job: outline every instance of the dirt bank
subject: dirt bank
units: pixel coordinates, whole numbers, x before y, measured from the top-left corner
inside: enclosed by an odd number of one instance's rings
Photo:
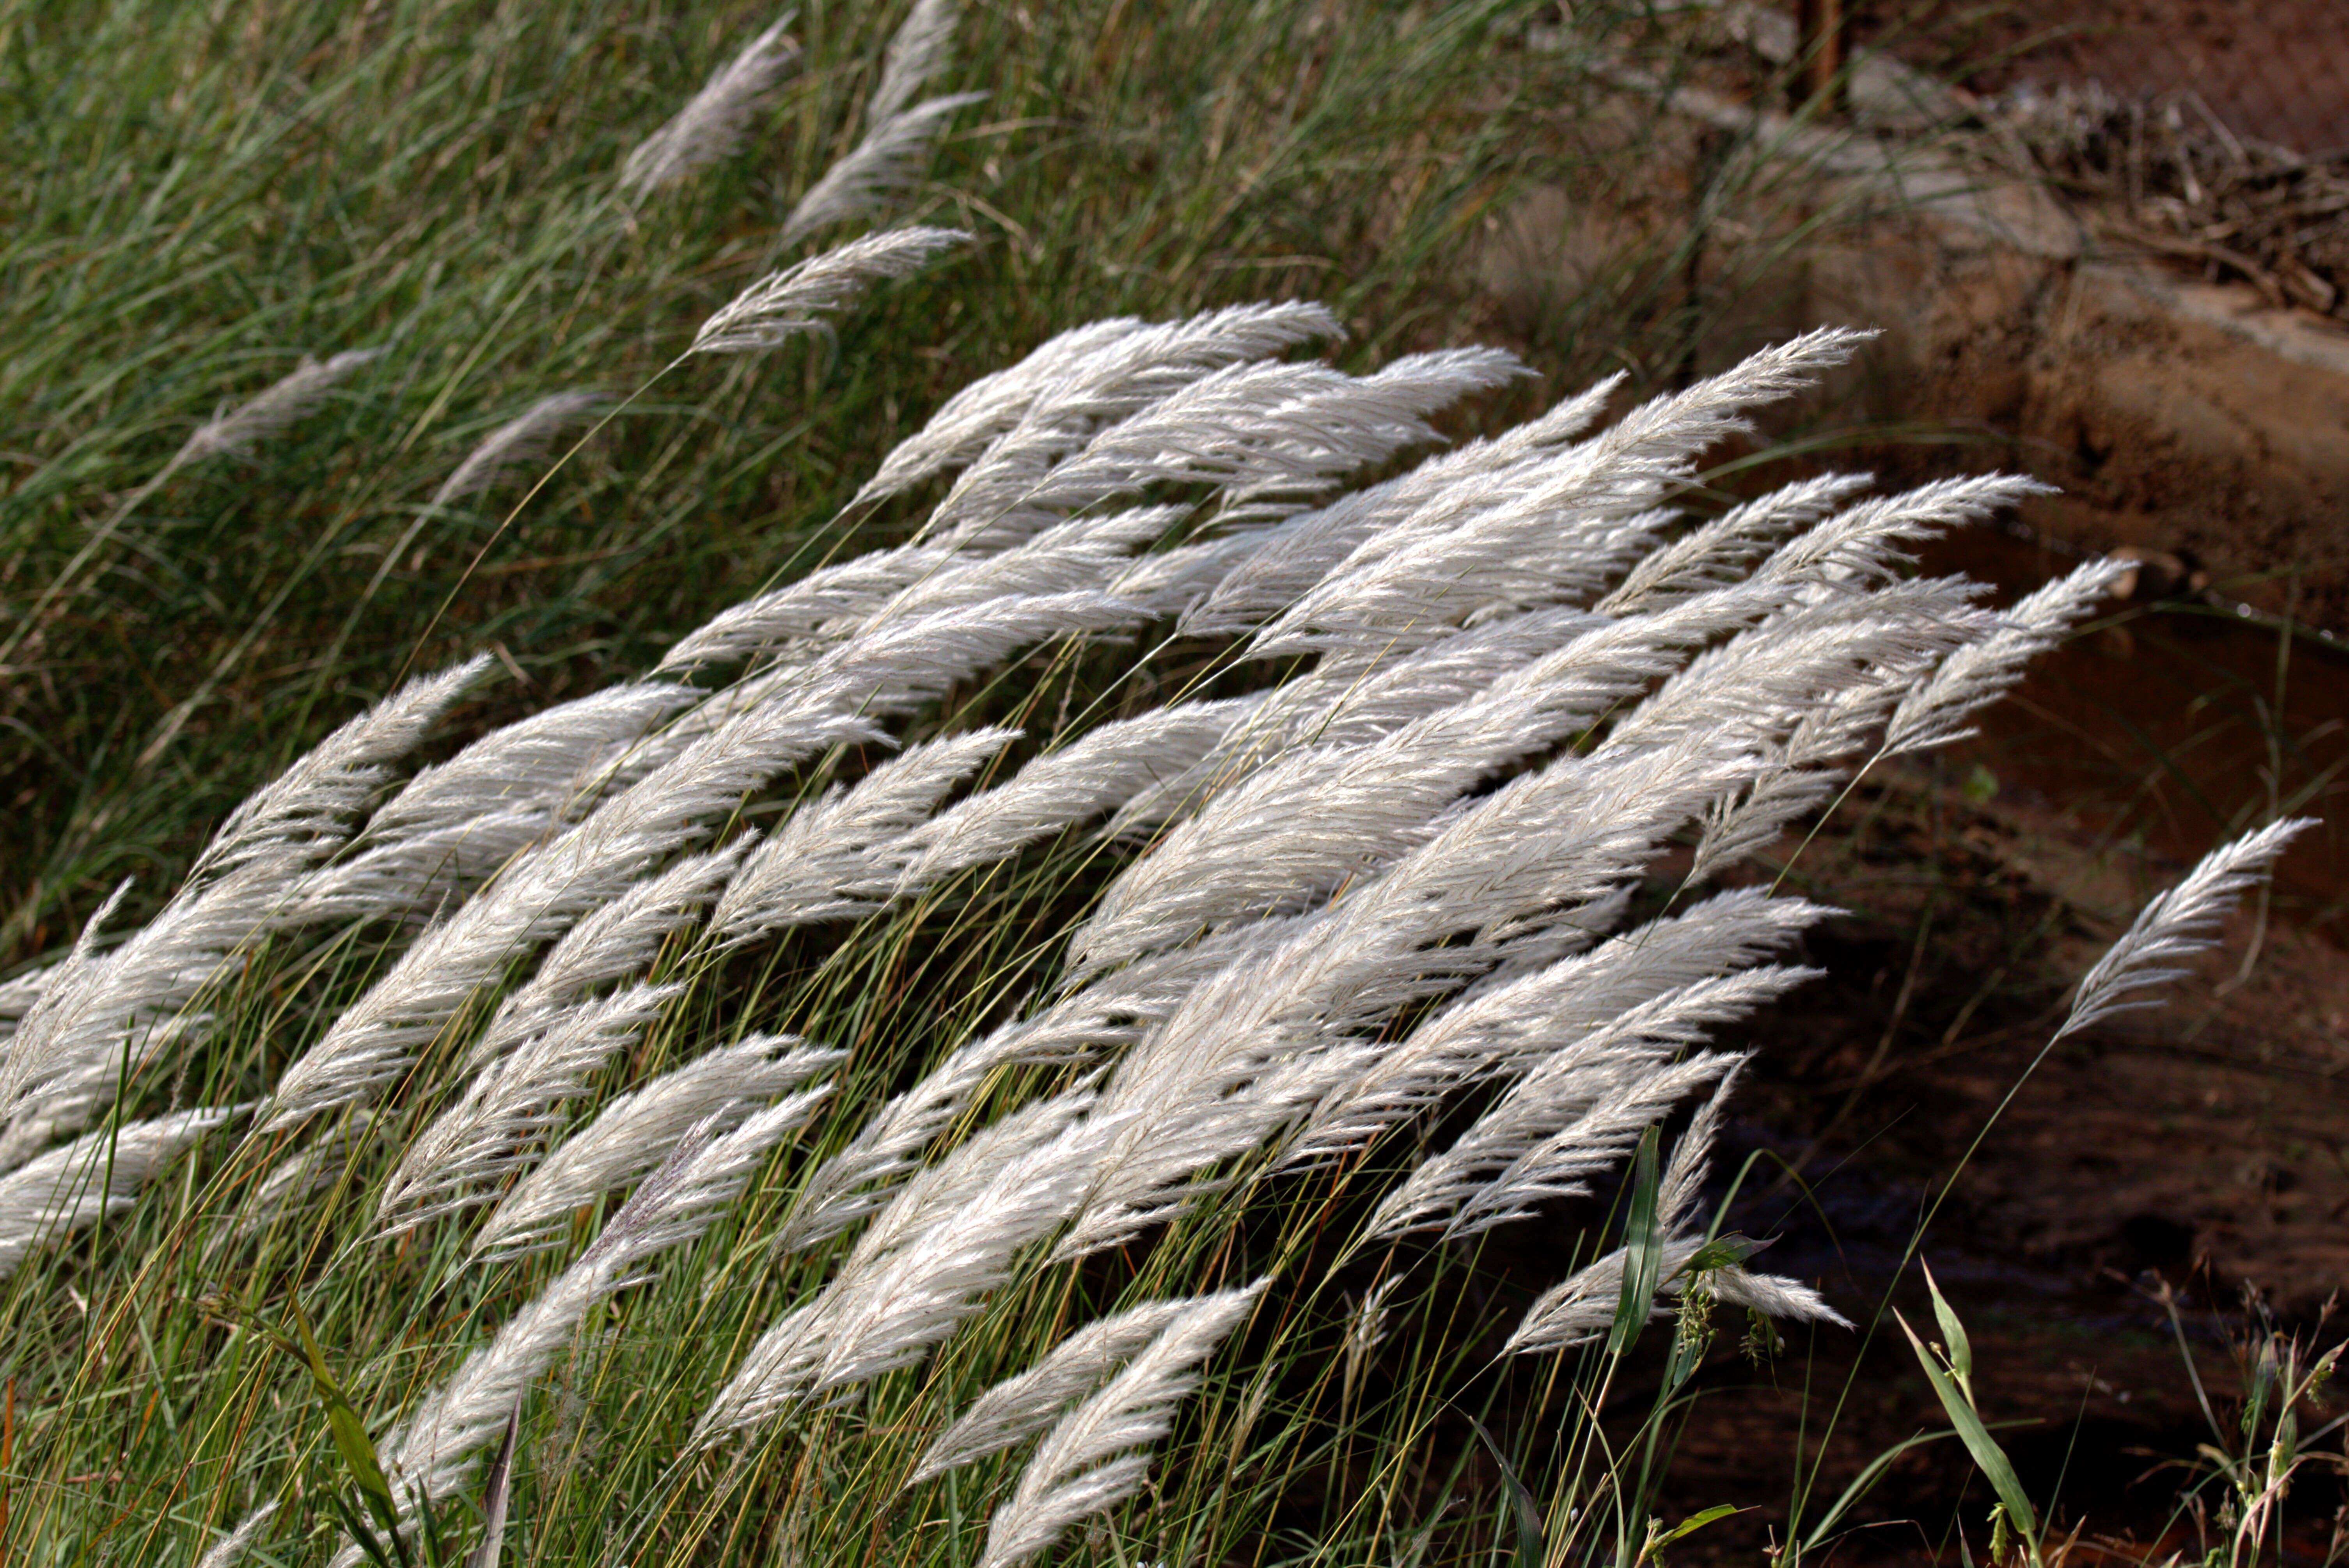
[[[2228,1336],[2247,1287],[2283,1323],[2312,1333],[2349,1269],[2349,652],[2237,615],[2234,603],[2349,633],[2349,335],[2313,318],[2090,247],[2080,226],[2033,189],[1982,184],[1949,162],[1794,250],[1691,373],[1724,364],[1757,340],[1829,322],[1884,328],[1878,344],[1779,435],[1897,425],[1819,459],[1904,483],[1956,471],[2024,470],[2062,490],[2025,509],[2016,533],[1954,542],[1924,564],[1992,579],[2010,598],[2090,554],[2134,545],[2208,574],[2211,598],[2127,603],[1986,716],[1980,739],[1862,784],[1818,839],[1791,856],[1790,885],[1851,910],[1816,934],[1809,958],[1829,973],[1762,1026],[1738,1136],[1758,1171],[1729,1224],[1776,1241],[1770,1266],[1813,1280],[1865,1323],[1882,1301],[1930,1316],[1909,1250],[1918,1243],[1970,1322],[1990,1412],[2023,1422],[2005,1440],[2033,1491],[2113,1549],[2074,1561],[2141,1562],[2203,1551],[2175,1506],[2198,1444],[2212,1439],[2153,1287],[2181,1293],[2193,1357],[2224,1422],[2241,1375]],[[1871,1336],[1823,1335],[1758,1371],[1722,1350],[1670,1473],[1666,1518],[1726,1501],[1750,1508],[1690,1544],[1716,1562],[1782,1546],[1807,1465],[1809,1520],[1873,1459],[1941,1421],[1911,1353],[1886,1318]],[[2282,866],[2276,889],[2158,1009],[2125,1016],[2046,1051],[2068,988],[2142,903],[2218,841],[2278,814],[2327,816]],[[1653,229],[1654,209],[1602,206],[1556,190],[1497,222],[1485,272],[1504,318],[1534,323]],[[1836,1562],[1955,1562],[1948,1524],[1961,1516],[1979,1555],[1989,1495],[1961,1452],[1942,1442],[1893,1461]],[[1734,104],[1645,138],[1653,208],[1693,210]],[[1692,247],[1679,302],[1750,283],[1734,245]],[[2329,1480],[2294,1492],[2294,1538],[2321,1558],[2343,1493]],[[1795,477],[1793,461],[1738,476],[1740,489]],[[1784,202],[1744,231],[1801,221]]]

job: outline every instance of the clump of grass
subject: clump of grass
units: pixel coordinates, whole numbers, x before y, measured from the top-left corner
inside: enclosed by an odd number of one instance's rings
[[[1501,1528],[1497,1510],[1454,1518],[1414,1480],[1447,1401],[1476,1402],[1524,1357],[1579,1416],[1506,1461],[1545,1489],[1551,1551],[1640,1560],[1662,1540],[1588,1417],[1651,1320],[1681,1313],[1675,1387],[1695,1374],[1713,1305],[1837,1324],[1837,1307],[1706,1226],[1694,1201],[1739,1055],[1706,1042],[1809,973],[1770,961],[1823,910],[1802,900],[1698,886],[1797,820],[1872,756],[1946,740],[2096,594],[2106,565],[2003,614],[1963,583],[1905,577],[1909,545],[2007,504],[2024,486],[1991,479],[1853,503],[1854,485],[1807,482],[1692,530],[1673,514],[1705,450],[1849,354],[1854,334],[1810,334],[1584,435],[1604,390],[1438,457],[1440,418],[1520,377],[1495,351],[1385,352],[1366,374],[1285,355],[1343,334],[1339,312],[1288,303],[1081,325],[953,398],[857,475],[827,480],[826,561],[678,636],[646,676],[545,705],[429,763],[422,749],[492,669],[486,653],[389,688],[231,813],[143,923],[118,897],[13,989],[0,1079],[0,1259],[7,1267],[15,1539],[37,1558],[442,1560],[526,1531],[528,1561],[1026,1561],[1084,1527],[1165,1562],[1259,1556],[1297,1531],[1311,1558],[1475,1556]],[[905,225],[772,268],[643,361],[632,406],[680,366],[822,338],[879,365],[841,312],[865,289],[897,333],[960,233]],[[1567,1197],[1620,1184],[1622,1212],[1584,1235],[1551,1290],[1484,1323],[1430,1327],[1390,1387],[1361,1376],[1390,1311],[1431,1306],[1477,1275],[1476,1241]],[[2278,830],[2189,883],[2093,979],[2085,1009],[2201,934],[2213,907],[2282,845]],[[703,152],[736,135],[781,52],[771,28],[714,82]],[[919,6],[875,91],[892,125],[934,67],[939,6]],[[425,515],[448,510],[551,426],[526,412],[458,460]],[[626,178],[634,201],[583,200],[585,247],[633,243],[666,183]],[[1695,839],[1703,872],[1633,922],[1640,878],[1678,836]],[[913,542],[847,547],[887,507]],[[444,596],[434,635],[495,641]],[[1301,1466],[1341,1481],[1317,1510],[1289,1485]],[[529,514],[481,521],[471,571]],[[182,697],[162,749],[196,732]]]
[[[150,913],[242,787],[254,751],[280,765],[321,737],[355,697],[492,644],[526,679],[486,698],[504,716],[607,684],[686,627],[838,547],[823,524],[936,398],[1074,322],[1312,293],[1332,304],[1363,363],[1459,334],[1482,307],[1461,277],[1480,215],[1542,172],[1540,120],[1573,94],[1571,64],[1510,45],[1528,0],[1386,12],[1359,26],[1251,5],[926,12],[892,73],[888,51],[906,16],[869,7],[804,6],[777,36],[778,9],[730,2],[653,24],[614,0],[574,0],[476,27],[431,10],[383,14],[354,3],[248,13],[249,26],[172,8],[16,18],[2,46],[24,94],[5,129],[5,331],[22,348],[0,372],[0,772],[25,831],[0,847],[6,962],[22,963],[64,942],[126,872],[140,873],[130,907]],[[554,397],[644,386],[688,329],[750,281],[805,257],[790,216],[843,155],[906,113],[926,113],[931,160],[891,153],[889,178],[856,188],[917,222],[983,234],[950,275],[894,293],[786,358],[703,364],[601,420],[518,516],[519,489],[448,490],[471,450]],[[233,458],[173,462],[197,429],[297,370],[377,349],[306,415]],[[739,148],[639,192],[629,160],[706,86],[727,88],[693,146]],[[984,88],[986,101],[935,112],[936,101]]]
[[[266,1325],[281,1312],[362,1357],[398,1316],[369,1256],[493,1333],[398,1332],[407,1354],[368,1363],[328,1408],[352,1411],[335,1439],[386,1541],[438,1542],[487,1448],[622,1290],[647,1287],[607,1336],[667,1362],[619,1463],[634,1518],[625,1553],[703,1554],[737,1510],[770,1511],[819,1542],[832,1493],[803,1490],[807,1456],[845,1464],[840,1480],[917,1532],[925,1498],[1072,1405],[989,1526],[981,1561],[1009,1564],[1134,1496],[1200,1361],[1289,1282],[1288,1334],[1306,1333],[1345,1264],[1376,1253],[1381,1290],[1419,1267],[1411,1237],[1461,1240],[1530,1216],[1638,1151],[1621,1241],[1533,1304],[1503,1348],[1517,1355],[1603,1344],[1602,1365],[1636,1341],[1658,1294],[1841,1323],[1800,1283],[1752,1274],[1693,1212],[1707,1150],[1739,1057],[1700,1047],[1811,972],[1754,965],[1822,912],[1756,892],[1723,894],[1618,934],[1626,892],[1672,833],[1753,836],[1815,802],[1816,788],[1763,787],[1950,734],[2017,673],[2008,645],[2084,612],[2111,567],[2003,615],[1985,614],[1962,582],[1901,583],[1892,573],[1907,542],[1992,508],[1995,481],[1856,506],[1769,548],[1727,581],[1667,542],[1675,490],[1743,409],[1848,353],[1836,331],[1759,356],[1578,441],[1476,447],[1330,505],[1349,476],[1434,433],[1422,421],[1438,399],[1490,386],[1488,356],[1427,356],[1371,375],[1195,352],[1199,333],[1261,342],[1274,306],[1145,334],[1151,391],[1102,418],[1102,374],[1132,379],[1134,334],[1081,333],[1041,386],[1015,375],[983,444],[930,516],[945,547],[884,549],[841,572],[868,598],[757,638],[734,616],[723,657],[741,673],[707,688],[656,680],[657,702],[578,700],[488,737],[379,801],[387,767],[482,671],[480,660],[411,684],[348,725],[233,816],[148,929],[110,952],[88,941],[44,974],[10,1040],[1,1093],[11,1126],[56,1138],[103,1114],[118,1121],[22,1167],[30,1218],[5,1240],[21,1264],[127,1209],[133,1233],[90,1245],[113,1324],[201,1295],[182,1342],[254,1339],[256,1391],[271,1379]],[[845,748],[883,743],[956,687],[1023,651],[1228,614],[1219,585],[1260,552],[1319,581],[1225,657],[1300,648],[1312,656],[1247,694],[1054,725],[1042,756],[940,810],[1018,735],[940,733],[758,830],[729,830],[792,771],[848,772]],[[896,1096],[875,1092],[900,1069],[899,1029],[811,994],[808,982],[914,960],[892,916],[928,904],[950,948],[978,934],[969,892],[1002,874],[1102,885],[1087,866],[1125,861],[1077,923],[1037,934],[989,979],[1050,982],[1051,995],[947,1047]],[[2254,836],[2158,903],[2083,985],[2084,1017],[2206,934],[2218,903],[2274,855],[2288,830]],[[292,1501],[305,1408],[198,1464],[239,1552]],[[1069,1314],[1079,1264],[1132,1254],[1105,1287],[1141,1300],[1030,1371],[1015,1370]],[[1249,1218],[1299,1200],[1348,1215],[1334,1261],[1278,1224],[1268,1249]],[[70,1423],[36,1440],[59,1491],[35,1529],[72,1532]],[[877,1032],[861,1073],[841,1051],[744,1033],[755,1016],[843,1040]],[[129,1120],[129,1105],[200,1072],[215,1106]],[[1661,549],[1684,569],[1643,572],[1647,608],[1579,610]],[[543,1542],[597,1513],[518,1486]],[[241,1121],[169,1194],[141,1193],[192,1140]],[[980,1409],[1039,1409],[957,1440],[939,1429],[977,1387]],[[1394,1136],[1462,1101],[1472,1119],[1437,1151]],[[810,266],[902,270],[895,244],[858,241]],[[339,950],[380,955],[362,978],[309,985],[301,971]],[[212,1377],[193,1379],[177,1430],[221,1433]],[[1783,531],[1832,488],[1803,486],[1747,515]],[[860,913],[828,953],[772,948],[772,937]],[[551,1221],[592,1213],[634,1187],[573,1260]],[[223,997],[258,972],[308,994],[264,1006]],[[1660,1164],[1655,1130],[1693,1093],[1706,1104]],[[477,829],[501,851],[484,880],[450,861]],[[1226,1490],[1195,1481],[1191,1504],[1246,1533]],[[98,1393],[113,1381],[97,1355],[48,1370]],[[758,1263],[788,1247],[792,1284],[764,1303]],[[413,938],[386,940],[430,890],[443,913]],[[1740,530],[1702,531],[1716,562],[1755,552]],[[354,1505],[345,1561],[385,1550]],[[1124,841],[1078,830],[1126,807]],[[1192,493],[1139,511],[1121,503],[1167,484]],[[758,316],[771,281],[717,315]]]

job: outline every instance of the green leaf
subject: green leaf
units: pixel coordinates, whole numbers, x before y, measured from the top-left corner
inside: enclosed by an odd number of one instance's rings
[[[1682,1332],[1676,1333],[1665,1376],[1666,1392],[1675,1392],[1685,1385],[1700,1367],[1713,1343],[1713,1336],[1709,1329],[1700,1334],[1691,1334],[1683,1327]]]
[[[367,1559],[378,1568],[395,1568],[395,1564],[360,1516],[337,1489],[329,1487],[322,1489],[328,1504]]]
[[[1680,1524],[1656,1537],[1651,1545],[1661,1546],[1682,1539],[1719,1520],[1744,1511],[1736,1505],[1717,1504],[1685,1518]]]
[[[362,1419],[336,1380],[298,1305],[294,1309],[295,1326],[320,1400],[326,1406],[332,1439],[372,1516],[391,1539],[394,1551],[404,1563],[407,1558],[398,1538],[397,1504],[374,1446]]]
[[[1515,1471],[1489,1433],[1472,1417],[1468,1422],[1492,1458],[1502,1477],[1517,1526],[1518,1536],[1517,1568],[1541,1568],[1547,1560],[1546,1533],[1537,1501]]]
[[[1991,1484],[2022,1536],[2034,1566],[2041,1562],[2035,1513],[2015,1471],[1970,1402],[1961,1394],[1952,1375],[1938,1363],[1902,1315],[1895,1311],[1895,1316],[1968,1451]]]
[[[1621,1292],[1607,1346],[1609,1355],[1619,1355],[1630,1349],[1647,1321],[1658,1286],[1662,1250],[1658,1212],[1660,1131],[1652,1126],[1643,1132],[1635,1156],[1631,1203],[1625,1233],[1625,1261]]]
[[[1765,1244],[1738,1233],[1722,1233],[1703,1243],[1677,1273],[1677,1276],[1692,1279],[1704,1273],[1742,1265]]]
[[[510,1499],[512,1460],[516,1444],[522,1400],[518,1392],[509,1414],[502,1445],[486,1478],[483,1506],[484,1526],[481,1542],[466,1562],[466,1568],[498,1568]]]
[[[1954,1429],[1916,1435],[1877,1454],[1847,1488],[1810,1532],[1802,1541],[1797,1559],[1818,1553],[1839,1521],[1868,1492],[1897,1459],[1913,1448],[1955,1435]]]
[[[1930,1292],[1936,1317],[1942,1335],[1951,1370],[1971,1405],[1974,1400],[1971,1378],[1973,1365],[1969,1336],[1957,1315],[1940,1291],[1928,1265],[1920,1263]]]
[[[440,1545],[440,1529],[429,1494],[420,1484],[411,1488],[411,1497],[416,1506],[419,1518],[417,1540],[427,1568],[444,1568]]]

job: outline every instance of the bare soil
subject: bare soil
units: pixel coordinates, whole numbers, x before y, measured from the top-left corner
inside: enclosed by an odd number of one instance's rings
[[[1863,1326],[1858,1335],[1823,1330],[1757,1372],[1721,1351],[1708,1372],[1723,1388],[1696,1409],[1670,1474],[1666,1518],[1731,1501],[1752,1510],[1713,1528],[1697,1556],[1728,1562],[1784,1542],[1796,1454],[1817,1465],[1806,1517],[1813,1519],[1876,1456],[1945,1423],[1884,1302],[1920,1325],[1932,1321],[1911,1239],[1967,1320],[1988,1412],[2021,1423],[2004,1439],[2027,1484],[2117,1563],[2196,1547],[2177,1501],[2197,1444],[2211,1440],[2158,1290],[2178,1293],[2199,1374],[2230,1420],[2246,1291],[2284,1326],[2329,1344],[2342,1335],[2323,1308],[2349,1275],[2349,973],[2333,918],[2240,915],[2222,946],[2162,1002],[2047,1048],[2071,982],[2117,932],[2128,903],[2184,869],[2158,853],[2116,856],[2063,815],[2005,794],[1987,810],[1964,794],[1967,762],[1953,759],[1862,786],[1836,826],[1800,851],[1792,872],[1851,910],[1814,934],[1806,957],[1829,971],[1754,1033],[1758,1053],[1722,1175],[1757,1157],[1730,1226],[1775,1241],[1768,1267],[1816,1282]],[[1990,1494],[1954,1442],[1913,1449],[1890,1467],[1834,1562],[1956,1562],[1949,1527],[1961,1521],[1980,1560]],[[2292,1498],[2294,1535],[2319,1560],[2344,1497],[2336,1480],[2318,1475]]]
[[[1876,0],[1855,8],[1856,43],[1888,46],[1908,61],[1987,97],[2027,82],[2042,88],[2097,82],[2123,98],[2190,90],[2239,135],[2275,142],[2313,157],[2349,152],[2349,32],[2337,0],[2036,0],[2030,5],[1986,6],[1971,0]]]
[[[1728,1501],[1745,1510],[1670,1550],[1671,1561],[1746,1562],[1787,1545],[1790,1515],[1814,1520],[1875,1458],[1945,1421],[1885,1305],[1930,1322],[1920,1253],[1971,1327],[1982,1398],[2026,1482],[2079,1537],[2072,1563],[2200,1560],[2206,1544],[2178,1500],[2209,1430],[2186,1364],[2189,1355],[2222,1424],[2234,1420],[2248,1298],[2273,1325],[2329,1345],[2344,1331],[2323,1310],[2349,1273],[2349,648],[2236,617],[2239,600],[2278,620],[2349,630],[2349,378],[2329,353],[2278,354],[2248,289],[2180,302],[2110,266],[2060,214],[2037,245],[1895,211],[1805,243],[1779,293],[1756,290],[1746,343],[1833,321],[1889,328],[1874,351],[1819,398],[1806,435],[1939,420],[1934,438],[1836,449],[1834,467],[1872,469],[1888,488],[1960,471],[2030,471],[2063,490],[2025,508],[2012,535],[1978,532],[1922,563],[1992,580],[2011,599],[2095,552],[2134,546],[2223,587],[2223,595],[2165,600],[2156,583],[2035,672],[1969,743],[1864,779],[1812,842],[1783,844],[1788,884],[1849,911],[1815,932],[1806,958],[1828,972],[1752,1032],[1757,1052],[1716,1177],[1721,1195],[1750,1155],[1728,1226],[1773,1242],[1763,1264],[1816,1284],[1862,1327],[1805,1336],[1761,1368],[1740,1362],[1731,1329],[1665,1474],[1665,1520]],[[2066,0],[2023,8],[1884,0],[1859,11],[1859,35],[1980,94],[2095,75],[2117,93],[2193,89],[2223,114],[2257,96],[2223,86],[2225,71],[2270,82],[2299,119],[2244,119],[2241,134],[2349,148],[2349,32],[2332,0]],[[2158,1006],[2048,1047],[2070,987],[2144,902],[2221,840],[2281,814],[2327,818],[2280,865],[2275,887]],[[1485,274],[1504,322],[1539,323],[1670,211],[1595,205],[1560,189],[1501,222]],[[1982,1562],[1991,1496],[1961,1449],[1945,1439],[1893,1460],[1826,1561],[1956,1563],[1955,1523]],[[1637,141],[1651,206],[1702,192],[1704,133],[1646,127]],[[2311,1472],[2289,1499],[2292,1562],[2324,1562],[2345,1497],[2336,1474]],[[1546,1284],[1558,1274],[1547,1236],[1525,1236],[1510,1273]],[[2168,1290],[2184,1316],[2183,1353],[2158,1296]],[[1637,1386],[1617,1390],[1627,1422],[1646,1406]],[[1710,286],[1702,256],[1686,271],[1691,298]],[[1745,473],[1756,489],[1796,474]]]

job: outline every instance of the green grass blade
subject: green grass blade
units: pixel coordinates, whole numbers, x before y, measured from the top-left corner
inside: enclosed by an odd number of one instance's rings
[[[1659,1162],[1660,1133],[1652,1126],[1642,1134],[1634,1161],[1631,1202],[1625,1233],[1625,1262],[1621,1292],[1607,1346],[1609,1356],[1619,1356],[1631,1349],[1647,1321],[1659,1283],[1662,1249],[1658,1208],[1661,1171]]]
[[[1902,1315],[1895,1311],[1894,1317],[1908,1338],[1936,1394],[1977,1466],[1990,1481],[2007,1514],[2021,1533],[2034,1565],[2040,1561],[2036,1514],[2012,1465],[1948,1369],[1939,1363]]]

